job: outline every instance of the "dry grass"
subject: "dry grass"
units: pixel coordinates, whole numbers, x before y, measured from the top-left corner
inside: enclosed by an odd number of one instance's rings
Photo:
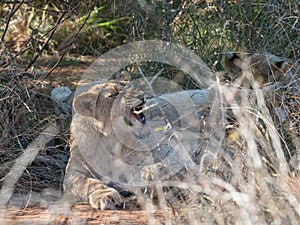
[[[170,205],[177,214],[185,217],[185,223],[193,224],[297,224],[300,220],[300,194],[299,189],[300,185],[299,172],[299,109],[300,105],[299,98],[300,88],[299,71],[296,71],[292,79],[284,86],[266,86],[261,90],[252,79],[253,90],[246,89],[240,86],[246,79],[228,83],[219,83],[216,89],[214,102],[209,106],[210,114],[208,129],[209,135],[206,147],[198,145],[202,156],[196,160],[200,167],[197,171],[189,170],[181,182],[164,182],[156,186],[159,198],[158,202],[161,210]],[[166,185],[176,187],[181,190],[171,197],[161,188]],[[146,200],[142,204],[149,210],[153,208],[152,203]],[[242,72],[247,77],[251,77],[251,72],[247,70]],[[175,223],[172,218],[165,218],[170,224]],[[204,134],[200,133],[200,138],[204,138]]]
[[[174,223],[183,215],[185,223],[192,224],[298,224],[300,220],[300,181],[299,177],[300,167],[300,143],[299,139],[300,133],[299,114],[300,102],[299,71],[287,87],[281,87],[267,94],[257,90],[251,98],[246,92],[238,96],[232,94],[237,92],[237,84],[219,84],[216,103],[209,109],[216,113],[212,121],[218,121],[218,124],[211,125],[211,150],[215,153],[212,161],[186,181],[171,184],[185,191],[178,192],[185,197],[179,201],[176,195],[172,203],[162,196],[159,204],[163,210],[166,205],[171,207],[178,217],[166,218],[166,223]],[[181,1],[148,3],[144,0],[130,6],[121,0],[117,7],[119,14],[112,15],[109,9],[104,10],[109,16],[109,21],[126,16],[126,20],[111,24],[97,31],[101,35],[101,47],[97,46],[98,38],[92,35],[95,30],[95,26],[88,27],[80,33],[79,40],[63,38],[68,36],[73,38],[72,33],[78,26],[67,19],[59,33],[54,36],[46,50],[53,53],[63,40],[68,44],[74,43],[73,53],[98,54],[122,42],[146,39],[163,39],[178,43],[192,49],[216,70],[220,69],[221,56],[224,51],[231,50],[251,52],[271,52],[279,56],[299,60],[300,48],[299,2],[295,0],[286,2],[282,1]],[[0,67],[0,155],[1,161],[0,172],[1,184],[16,160],[28,146],[50,122],[56,121],[61,129],[58,137],[50,142],[27,168],[15,187],[15,193],[27,193],[33,191],[39,191],[47,187],[61,189],[65,166],[68,158],[68,131],[69,119],[56,112],[55,107],[50,98],[49,90],[45,90],[37,81],[39,76],[32,66],[26,71],[29,59],[38,53],[38,46],[46,42],[48,31],[54,27],[59,14],[45,14],[46,18],[43,22],[37,19],[40,11],[27,5],[14,15],[11,26],[1,47]],[[42,26],[38,33],[30,35],[29,23],[14,23],[21,20],[26,12],[31,12],[30,22],[34,25],[47,21],[52,27]],[[76,15],[76,11],[69,11],[70,15],[81,18],[94,8],[90,5]],[[6,5],[2,10],[3,18],[7,19],[11,8]],[[145,200],[144,205],[148,209],[150,221],[152,204]],[[280,113],[284,111],[284,118],[277,117],[276,109],[281,109]],[[20,43],[11,48],[9,40]],[[235,122],[233,128],[227,129],[228,125],[232,125],[232,117]],[[11,38],[18,31],[23,36]],[[6,23],[2,22],[0,29],[4,30]],[[98,23],[90,20],[91,26]],[[75,8],[82,6],[78,3]],[[31,41],[26,43],[29,36]],[[173,73],[169,67],[169,74]],[[161,189],[161,196],[165,195]]]
[[[1,158],[0,177],[3,178],[10,170],[16,159],[47,125],[51,121],[57,121],[61,123],[60,115],[55,114],[55,107],[50,97],[49,90],[42,88],[42,84],[38,84],[35,73],[24,72],[19,68],[11,64],[0,71],[0,98],[1,113],[0,118],[1,124],[0,129],[0,152]],[[61,124],[62,130],[59,138],[51,143],[51,145],[41,149],[39,154],[35,160],[26,170],[16,187],[16,192],[27,192],[31,190],[40,190],[46,187],[60,187],[63,177],[64,166],[67,160],[67,141],[68,135],[66,129],[66,124]],[[5,60],[4,54],[2,57],[3,61]]]

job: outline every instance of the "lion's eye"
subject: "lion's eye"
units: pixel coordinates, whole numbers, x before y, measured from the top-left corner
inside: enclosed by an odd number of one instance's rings
[[[104,98],[111,99],[111,98],[115,98],[119,93],[117,92],[104,92],[103,94]]]
[[[109,97],[111,98],[115,97],[120,93],[116,92],[113,92],[115,93],[111,93]]]

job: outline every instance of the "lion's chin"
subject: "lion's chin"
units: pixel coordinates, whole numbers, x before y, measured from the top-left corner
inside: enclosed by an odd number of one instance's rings
[[[151,134],[151,132],[148,126],[144,126],[142,127],[136,128],[135,126],[134,130],[132,127],[132,132],[135,137],[139,139],[144,139],[148,138]]]

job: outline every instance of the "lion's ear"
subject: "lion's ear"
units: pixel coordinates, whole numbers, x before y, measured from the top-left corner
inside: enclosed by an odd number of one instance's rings
[[[83,93],[75,97],[75,98],[73,102],[73,108],[75,112],[81,115],[88,117],[93,117],[95,112],[95,106],[97,99],[98,95],[94,93],[90,93],[86,92],[88,93]]]
[[[236,53],[232,52],[226,52],[223,57],[223,67],[227,73],[228,73],[232,76],[235,76],[240,73],[242,70],[241,65],[242,67],[242,60]],[[235,79],[237,77],[234,77],[234,78]]]

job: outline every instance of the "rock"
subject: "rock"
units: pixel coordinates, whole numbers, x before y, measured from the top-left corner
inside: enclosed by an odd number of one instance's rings
[[[63,113],[70,114],[72,110],[72,106],[73,94],[69,87],[58,87],[56,88],[54,88],[51,92],[51,99],[56,103],[58,107]]]

